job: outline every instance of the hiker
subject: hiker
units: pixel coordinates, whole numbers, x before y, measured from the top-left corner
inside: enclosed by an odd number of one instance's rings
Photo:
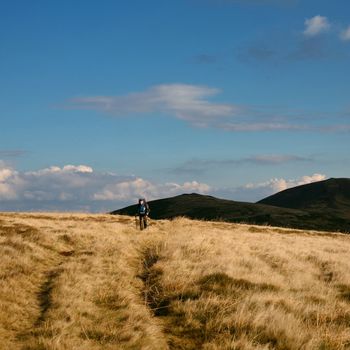
[[[137,215],[139,216],[139,220],[140,230],[147,228],[147,217],[149,214],[150,210],[148,205],[145,199],[144,198],[140,198],[138,202],[137,209]]]

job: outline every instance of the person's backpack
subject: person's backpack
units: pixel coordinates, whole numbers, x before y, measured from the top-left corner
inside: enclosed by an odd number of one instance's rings
[[[139,209],[139,214],[143,214],[142,215],[146,214],[146,209],[147,211],[146,206],[145,204],[140,204]]]

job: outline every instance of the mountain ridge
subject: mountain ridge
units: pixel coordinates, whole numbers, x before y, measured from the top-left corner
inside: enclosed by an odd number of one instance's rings
[[[200,219],[212,221],[220,221],[287,227],[291,228],[330,231],[350,232],[350,179],[332,179],[299,186],[286,190],[265,198],[256,203],[242,202],[218,198],[211,196],[194,193],[150,201],[151,212],[150,217],[154,219],[169,219],[180,216],[196,219]],[[111,212],[111,214],[134,215],[136,211],[136,204]]]

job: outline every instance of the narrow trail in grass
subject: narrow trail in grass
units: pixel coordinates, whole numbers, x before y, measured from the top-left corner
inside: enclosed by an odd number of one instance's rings
[[[42,283],[37,294],[38,303],[40,307],[40,313],[37,319],[34,323],[34,329],[40,327],[47,319],[48,312],[49,312],[53,305],[53,297],[52,295],[57,281],[64,270],[63,265],[69,261],[71,257],[75,254],[75,250],[69,250],[59,251],[60,259],[55,267],[49,270],[44,273],[45,278]]]
[[[46,279],[40,288],[40,292],[38,294],[38,299],[40,307],[40,313],[37,319],[34,324],[35,328],[40,326],[46,319],[48,310],[52,307],[52,293],[54,286],[55,282],[58,277],[62,272],[62,269],[58,268],[54,268],[56,269],[46,272]]]
[[[36,301],[37,309],[36,317],[33,317],[31,326],[27,327],[17,333],[16,338],[19,344],[21,350],[34,350],[42,348],[41,337],[52,337],[53,333],[49,328],[50,320],[50,314],[56,305],[57,301],[54,296],[59,284],[59,280],[62,274],[65,270],[65,265],[70,263],[71,260],[75,253],[75,251],[71,241],[64,238],[64,245],[62,246],[56,242],[57,246],[51,246],[47,247],[48,253],[49,255],[48,264],[41,268],[40,277],[37,286],[33,290]],[[39,231],[41,235],[46,235],[48,234]],[[45,244],[39,244],[45,247]]]
[[[165,246],[167,238],[155,235],[154,240],[146,239],[145,243],[141,243],[140,256],[141,271],[136,277],[142,281],[141,296],[144,304],[149,310],[153,317],[152,317],[160,332],[165,341],[165,349],[173,350],[178,349],[197,350],[202,348],[204,341],[201,330],[196,329],[186,324],[186,318],[184,314],[176,312],[173,307],[174,304],[182,304],[199,298],[200,293],[194,292],[187,290],[182,290],[181,292],[165,290],[162,279],[170,277],[164,275],[162,264],[167,262],[168,257]],[[159,349],[156,345],[152,349]]]
[[[39,292],[37,294],[38,303],[40,308],[40,312],[37,319],[34,323],[34,329],[39,327],[46,321],[48,312],[53,305],[53,299],[52,294],[58,279],[64,270],[62,266],[75,252],[74,250],[65,250],[60,252],[59,251],[60,258],[57,263],[57,265],[53,267],[49,270],[44,273],[44,278],[39,288]]]
[[[146,248],[143,253],[141,258],[143,268],[141,274],[137,276],[143,281],[143,287],[142,294],[144,301],[145,305],[150,309],[154,316],[164,316],[168,314],[169,302],[166,300],[162,299],[162,287],[161,282],[162,270],[155,267],[160,257],[159,252],[156,246],[152,246]]]

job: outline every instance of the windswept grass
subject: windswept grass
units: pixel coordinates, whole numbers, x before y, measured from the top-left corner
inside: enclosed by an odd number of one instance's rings
[[[259,349],[350,349],[350,236],[345,235],[213,222],[192,221],[185,219],[152,222],[147,231],[137,231],[133,218],[121,216],[74,214],[4,214],[0,215],[0,349],[42,350],[99,349],[238,349],[244,350]]]

